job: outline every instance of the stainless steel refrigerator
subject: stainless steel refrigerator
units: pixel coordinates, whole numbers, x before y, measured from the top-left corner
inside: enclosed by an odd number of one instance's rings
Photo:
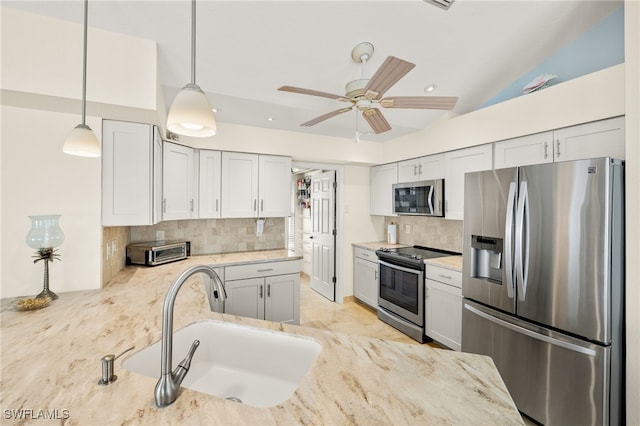
[[[621,161],[608,158],[599,158],[469,173],[465,175],[464,222],[462,351],[491,356],[519,410],[540,423],[550,425],[621,424],[624,416],[624,317],[623,313],[624,259],[624,171]]]

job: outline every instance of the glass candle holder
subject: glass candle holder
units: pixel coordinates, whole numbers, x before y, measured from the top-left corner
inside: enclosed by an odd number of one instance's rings
[[[59,225],[59,219],[61,215],[56,215],[48,215],[28,216],[31,220],[31,228],[26,238],[27,245],[32,248],[37,250],[36,253],[34,263],[40,261],[44,261],[44,278],[43,291],[35,297],[38,298],[50,298],[54,300],[59,297],[49,289],[49,276],[48,263],[54,260],[60,260],[60,256],[56,252],[55,248],[63,243],[65,237],[63,232]]]

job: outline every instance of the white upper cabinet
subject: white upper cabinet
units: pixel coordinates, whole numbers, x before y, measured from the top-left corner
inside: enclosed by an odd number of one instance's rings
[[[556,161],[566,161],[610,156],[614,158],[625,159],[624,134],[624,116],[569,127],[547,132],[502,141],[494,143],[494,169],[545,163]]]
[[[197,217],[196,212],[196,204],[194,188],[195,173],[194,172],[194,151],[192,148],[165,141],[163,149],[163,220],[170,220],[189,219]]]
[[[625,159],[625,139],[624,116],[613,118],[560,129],[554,131],[554,155],[555,161],[565,161],[590,158],[606,157],[607,156],[623,160]]]
[[[497,169],[520,166],[553,162],[553,132],[549,131],[494,143],[494,168]]]
[[[291,189],[291,181],[292,177],[291,166],[291,157],[264,155],[259,155],[259,182],[258,186],[259,196],[259,217],[286,217],[290,215],[292,210],[291,205],[292,196]]]
[[[464,173],[492,169],[492,144],[487,144],[474,147],[452,151],[445,153],[445,218],[459,220],[463,220],[464,214]]]
[[[161,178],[162,140],[157,129],[153,125],[109,120],[103,120],[102,132],[102,226],[128,226],[151,225],[161,221]]]
[[[231,152],[222,152],[221,178],[222,190],[222,217],[232,218],[257,217],[258,179],[259,157],[257,154],[251,154]]]
[[[222,152],[222,174],[221,178],[222,192],[222,217],[228,218],[251,217],[285,217],[291,214],[291,157],[263,155],[231,152]]]
[[[436,154],[414,159],[402,161],[398,163],[398,182],[402,183],[426,180],[441,179],[445,177],[445,168],[444,154]]]
[[[221,218],[221,151],[200,150],[199,155],[199,185],[198,192],[199,218]]]
[[[394,215],[393,210],[393,192],[392,185],[398,182],[398,163],[393,163],[371,167],[370,186],[370,215],[377,215],[390,216]]]

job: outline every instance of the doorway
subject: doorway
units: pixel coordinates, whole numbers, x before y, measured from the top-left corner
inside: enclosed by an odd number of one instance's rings
[[[293,210],[289,225],[287,239],[298,254],[303,257],[302,271],[309,276],[312,289],[329,300],[342,303],[343,299],[341,282],[342,258],[342,186],[344,171],[342,166],[314,163],[292,162]]]

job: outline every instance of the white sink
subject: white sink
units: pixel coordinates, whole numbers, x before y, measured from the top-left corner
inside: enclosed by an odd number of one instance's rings
[[[211,320],[207,320],[194,323],[173,333],[173,345],[172,370],[185,357],[194,340],[200,340],[200,344],[191,362],[191,367],[182,384],[183,387],[224,398],[239,400],[248,405],[260,408],[275,406],[289,399],[295,391],[321,350],[320,344],[311,338],[247,326]],[[134,354],[123,362],[123,368],[150,377],[159,378],[161,365],[161,342],[159,341]],[[154,390],[149,390],[151,398]]]

